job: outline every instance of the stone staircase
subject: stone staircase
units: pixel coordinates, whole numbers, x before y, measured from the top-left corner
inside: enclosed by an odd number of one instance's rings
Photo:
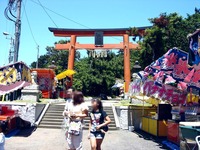
[[[64,105],[55,105],[51,104],[43,117],[38,127],[41,128],[56,128],[61,129],[62,121],[63,123],[63,118],[62,114],[64,109]]]
[[[39,128],[48,128],[61,129],[61,127],[63,119],[62,113],[64,109],[64,105],[50,105],[48,109],[42,119],[38,127]],[[117,130],[117,128],[116,126],[113,112],[112,107],[104,107],[104,109],[111,119],[111,123],[109,125],[109,130]],[[91,118],[87,117],[84,120],[84,129],[88,129],[89,121],[90,121],[89,119]],[[91,109],[90,106],[89,108]]]

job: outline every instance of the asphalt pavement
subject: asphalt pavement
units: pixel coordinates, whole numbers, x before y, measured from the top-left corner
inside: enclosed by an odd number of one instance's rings
[[[34,131],[30,130],[24,130],[20,132],[16,135],[6,139],[5,150],[67,150],[67,144],[63,131],[60,129],[45,129],[39,128]],[[119,130],[115,131],[109,131],[106,135],[102,145],[102,150],[157,150],[164,149],[160,143],[150,138],[148,138],[142,137],[142,135],[127,131],[122,130]],[[83,150],[90,150],[90,144],[88,139],[87,138],[88,131],[84,131],[83,142]]]

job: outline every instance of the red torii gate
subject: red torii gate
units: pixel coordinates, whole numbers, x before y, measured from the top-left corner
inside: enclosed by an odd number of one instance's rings
[[[68,65],[68,69],[74,69],[74,67],[75,53],[77,49],[92,49],[90,50],[97,49],[123,49],[124,51],[124,72],[125,88],[125,92],[128,92],[129,86],[131,80],[130,63],[130,49],[139,49],[138,44],[134,44],[130,42],[129,41],[129,33],[131,33],[131,29],[130,28],[126,28],[106,29],[75,29],[57,28],[49,28],[50,31],[53,32],[54,36],[63,37],[70,37],[70,43],[64,44],[57,44],[55,45],[55,49],[60,50],[69,50]],[[118,44],[105,44],[99,47],[94,44],[81,44],[76,42],[76,38],[79,37],[90,37],[95,36],[95,32],[99,32],[98,31],[102,32],[104,37],[105,36],[123,36],[123,42],[122,42]],[[142,36],[144,34],[144,30],[148,27],[139,27],[138,29],[137,27],[138,33],[138,34]]]

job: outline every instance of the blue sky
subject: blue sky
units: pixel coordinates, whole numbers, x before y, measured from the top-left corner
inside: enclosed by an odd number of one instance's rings
[[[194,13],[194,7],[200,8],[200,0],[132,0],[101,0],[97,1],[91,0],[73,0],[69,1],[63,0],[40,0],[44,6],[64,16],[91,28],[119,28],[135,26],[137,27],[142,26],[149,26],[150,24],[147,18],[157,17],[160,13],[165,12],[169,13],[176,12],[183,16]],[[44,11],[40,6],[31,1],[39,2],[36,0],[22,0],[25,7],[34,36],[37,42],[40,47],[40,55],[45,54],[46,50],[45,49],[46,46],[53,46],[54,42],[62,38],[54,37],[53,35],[48,29],[48,27],[56,27]],[[24,13],[24,9],[22,6],[22,28],[20,48],[19,59],[30,65],[30,63],[36,60],[37,52],[36,47],[37,47],[31,35],[26,18]],[[14,36],[14,24],[6,19],[4,16],[4,9],[6,8],[8,0],[0,0],[0,66],[8,63],[8,57],[9,43],[10,41],[5,39],[5,36],[1,33],[7,32]],[[61,17],[47,10],[47,11],[58,27],[67,28],[86,28],[75,23]],[[93,43],[93,38],[78,38],[77,42],[84,43]],[[120,41],[113,38],[106,38],[104,43],[119,43]]]

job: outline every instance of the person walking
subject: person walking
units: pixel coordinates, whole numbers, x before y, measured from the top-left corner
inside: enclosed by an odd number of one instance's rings
[[[66,93],[65,102],[66,100],[66,102],[63,113],[64,118],[63,122],[62,127],[65,132],[66,139],[68,136],[68,131],[70,119],[67,114],[69,113],[69,107],[71,106],[73,94],[73,90],[72,89],[68,89]]]
[[[84,97],[82,93],[83,92],[75,91],[73,95],[72,102],[68,104],[67,108],[64,109],[68,111],[66,111],[64,112],[64,116],[69,118],[69,125],[67,137],[67,141],[69,149],[70,150],[82,150],[82,139],[83,133],[82,126],[83,120],[88,114],[88,107],[85,103],[84,101]]]
[[[89,137],[91,146],[91,150],[101,150],[101,145],[105,136],[105,135],[108,130],[108,125],[111,121],[108,115],[107,114],[103,109],[103,105],[101,101],[102,100],[97,99],[93,99],[91,103],[92,107],[92,109],[91,113],[89,113],[90,118],[89,129]]]

